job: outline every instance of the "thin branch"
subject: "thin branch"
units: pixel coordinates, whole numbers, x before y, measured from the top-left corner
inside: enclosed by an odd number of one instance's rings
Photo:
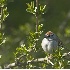
[[[36,32],[38,32],[38,0],[36,0],[36,9],[37,7],[36,12]]]
[[[1,9],[0,20],[0,30],[2,33],[2,29],[3,17],[3,7],[0,7]]]
[[[4,69],[9,69],[16,66],[16,63],[12,63],[4,67]]]
[[[49,64],[54,65],[48,58],[37,58],[39,59],[35,59],[34,62],[40,62],[47,61],[47,63],[51,63]]]

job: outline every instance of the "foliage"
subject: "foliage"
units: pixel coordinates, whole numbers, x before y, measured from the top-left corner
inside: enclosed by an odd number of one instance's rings
[[[1,48],[0,55],[0,68],[11,68],[16,69],[14,68],[25,69],[23,68],[34,69],[34,68],[43,69],[41,68],[46,69],[52,68],[59,69],[70,68],[70,56],[69,49],[68,47],[70,46],[69,41],[70,43],[69,36],[70,32],[69,31],[70,29],[68,23],[69,25],[70,21],[68,21],[69,17],[69,14],[67,15],[70,9],[69,7],[70,5],[70,1],[60,0],[62,1],[48,0],[47,0],[47,4],[45,5],[46,2],[42,0],[39,1],[38,8],[35,4],[35,1],[29,0],[13,0],[15,1],[11,0],[0,0],[0,7],[2,12],[0,14],[0,23],[2,27],[0,33],[0,50]],[[66,47],[66,48],[64,46],[64,49],[61,47],[58,52],[58,48],[52,55],[52,59],[47,60],[47,56],[49,56],[49,54],[47,54],[42,50],[41,45],[41,41],[43,37],[43,35],[47,30],[51,30],[58,34],[58,35],[63,41]],[[34,26],[37,25],[38,27],[38,31],[35,31],[36,27]],[[13,2],[14,3],[7,3],[9,2]],[[27,9],[26,9],[26,5],[27,5]],[[30,13],[32,14],[28,14],[28,12]],[[14,55],[12,55],[13,53],[14,51]],[[31,3],[28,2],[32,1],[31,2]],[[45,4],[40,4],[43,3]],[[37,19],[35,18],[38,17]],[[16,47],[16,52],[15,50]],[[25,12],[25,8],[26,10]],[[9,14],[10,12],[10,16]],[[42,18],[43,16],[43,20]],[[63,20],[63,24],[62,22]],[[66,49],[67,47],[68,49]],[[39,24],[36,24],[37,23]]]
[[[4,36],[4,33],[2,31],[2,25],[4,21],[9,14],[7,11],[7,7],[5,7],[6,1],[7,0],[0,0],[0,9],[1,7],[0,16],[0,27],[1,25],[0,30],[0,44],[1,46],[4,42],[5,43],[6,38],[2,37]]]
[[[38,8],[34,6],[34,2],[34,1],[30,3],[32,4],[27,3],[28,9],[27,7],[26,11],[31,13],[33,14],[36,14],[37,9]],[[46,5],[40,5],[39,3],[39,11],[38,9],[39,15],[41,14],[44,14],[46,11]]]
[[[41,31],[43,26],[43,24],[40,24],[38,27],[38,32],[30,32],[30,34],[27,38],[28,41],[27,42],[28,45],[27,46],[23,43],[20,44],[22,45],[18,48],[16,48],[16,53],[14,53],[15,55],[15,59],[16,57],[15,61],[18,62],[17,65],[18,67],[16,68],[38,68],[38,66],[36,66],[36,63],[32,63],[33,60],[36,59],[37,59],[38,55],[36,54],[40,52],[38,52],[40,49],[39,45],[40,46],[38,43],[39,43],[39,39],[43,31]]]
[[[39,26],[38,24],[38,32],[30,32],[30,36],[29,34],[27,43],[29,45],[26,46],[25,44],[21,44],[21,47],[20,47],[16,49],[16,53],[15,53],[17,65],[18,67],[16,68],[25,68],[32,69],[37,68],[35,69],[39,68],[37,69],[41,68],[39,69],[44,68],[49,68],[62,69],[66,67],[67,65],[68,67],[68,61],[64,59],[66,58],[63,58],[67,56],[62,56],[65,54],[62,52],[63,50],[62,46],[61,48],[57,48],[56,52],[55,50],[54,53],[52,55],[52,59],[46,61],[46,60],[41,61],[43,60],[39,61],[40,58],[37,56],[37,52],[39,56],[40,52],[43,52],[38,50],[41,50],[39,46],[40,46],[39,43],[39,38],[41,35],[43,31],[41,30],[43,25],[44,24],[40,24]],[[39,8],[35,7],[34,9],[34,2],[31,2],[31,4],[27,3],[28,7],[26,10],[28,12],[33,13],[31,14],[36,14],[37,13],[36,10],[37,9]],[[42,6],[41,5],[39,9],[43,15],[45,8],[44,9],[45,6],[46,5]],[[48,53],[47,58],[49,55]],[[41,8],[42,7],[44,8]]]

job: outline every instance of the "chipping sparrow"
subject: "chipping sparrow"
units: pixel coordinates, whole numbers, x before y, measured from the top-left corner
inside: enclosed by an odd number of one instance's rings
[[[57,35],[50,31],[48,31],[45,35],[44,39],[42,41],[41,45],[44,51],[50,53],[52,53],[53,49],[55,51],[57,48],[58,47],[62,46],[62,42],[60,40]]]

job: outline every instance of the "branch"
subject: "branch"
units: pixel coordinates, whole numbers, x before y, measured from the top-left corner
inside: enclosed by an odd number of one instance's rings
[[[0,7],[1,9],[0,20],[0,29],[2,33],[2,29],[3,19],[3,7]]]
[[[14,67],[18,65],[19,65],[23,64],[22,65],[31,63],[40,62],[47,61],[47,63],[51,63],[49,64],[54,65],[48,58],[40,58],[36,59],[31,61],[32,60],[30,60],[26,62],[22,63],[22,62],[19,62],[19,64],[17,63],[16,65],[16,62],[10,64],[4,67],[6,68],[3,69],[9,69]],[[23,56],[22,55],[22,57],[23,57]]]
[[[38,0],[36,0],[36,9],[37,7],[36,12],[36,32],[38,32]]]
[[[16,66],[16,63],[12,63],[4,67],[4,69],[9,69]]]
[[[4,69],[8,69],[12,68],[16,66],[28,64],[27,65],[30,63],[41,62],[47,61],[47,65],[48,64],[50,63],[53,67],[54,63],[53,63],[48,59],[50,58],[45,57],[47,58],[40,58],[32,60],[30,60],[26,62],[23,63],[18,61],[24,56],[20,56],[18,60],[15,62],[8,65],[4,67]],[[69,55],[70,57],[70,52],[66,53],[65,53],[62,55],[64,59],[68,59],[66,60],[70,59]]]

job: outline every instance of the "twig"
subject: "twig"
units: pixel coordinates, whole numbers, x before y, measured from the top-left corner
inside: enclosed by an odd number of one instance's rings
[[[3,7],[0,7],[1,8],[1,12],[0,16],[1,14],[0,21],[0,30],[2,33],[2,29],[3,17]]]
[[[47,63],[51,63],[49,64],[54,65],[48,58],[37,58],[39,59],[35,59],[34,62],[38,62],[36,61],[40,62],[47,61]]]
[[[36,9],[37,7],[36,12],[36,32],[38,32],[38,0],[36,0]]]
[[[12,63],[4,67],[4,69],[9,69],[16,66],[16,63]]]

